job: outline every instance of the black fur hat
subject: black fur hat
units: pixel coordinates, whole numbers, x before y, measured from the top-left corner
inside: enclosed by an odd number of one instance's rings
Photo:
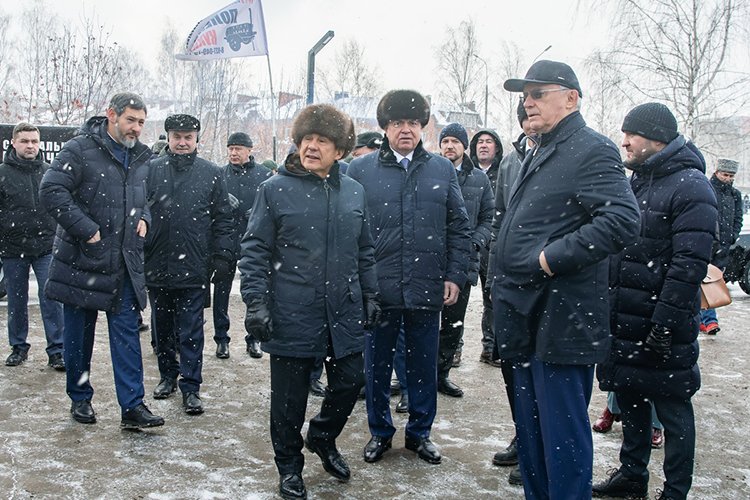
[[[177,130],[178,131],[201,131],[200,121],[196,117],[186,114],[175,114],[168,116],[165,120],[164,125],[165,131]]]
[[[347,155],[353,149],[356,139],[353,122],[349,116],[331,105],[321,104],[312,104],[302,109],[295,119],[292,125],[292,138],[298,149],[305,135],[313,133],[326,137],[333,141],[336,148],[344,150],[343,156]]]
[[[379,126],[384,130],[390,121],[399,120],[418,120],[424,128],[428,124],[430,117],[430,105],[426,98],[419,93],[413,90],[392,90],[385,94],[378,104],[377,111],[377,118]]]

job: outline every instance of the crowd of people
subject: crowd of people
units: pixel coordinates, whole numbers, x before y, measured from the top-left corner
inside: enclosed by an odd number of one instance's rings
[[[644,103],[632,109],[622,121],[624,159],[610,140],[588,127],[580,111],[582,89],[574,70],[564,63],[544,60],[534,63],[523,78],[506,80],[505,89],[520,95],[517,113],[521,134],[506,155],[496,132],[485,128],[472,136],[457,122],[441,128],[438,154],[425,149],[421,133],[432,117],[428,100],[415,90],[392,90],[382,97],[375,112],[382,132],[356,134],[352,118],[331,105],[310,104],[295,117],[291,132],[295,149],[275,171],[254,161],[252,137],[240,130],[227,138],[228,165],[220,167],[199,156],[200,120],[184,113],[165,119],[165,138],[149,148],[139,140],[148,111],[140,96],[126,91],[112,96],[105,116],[91,117],[48,166],[41,158],[38,127],[24,122],[14,128],[12,144],[0,166],[0,253],[7,278],[10,367],[28,359],[28,269],[36,275],[50,367],[65,372],[72,419],[83,424],[96,423],[90,369],[98,311],[105,312],[122,429],[143,429],[166,424],[146,407],[139,325],[142,310],[150,303],[152,339],[160,376],[152,398],[167,399],[179,388],[185,413],[195,415],[205,412],[200,396],[204,347],[204,309],[212,305],[217,358],[229,358],[229,294],[239,268],[247,353],[254,358],[270,355],[270,435],[283,499],[306,499],[303,447],[318,455],[326,472],[347,483],[352,473],[336,445],[359,395],[365,398],[370,437],[362,452],[365,463],[384,460],[396,433],[389,400],[393,390],[403,393],[396,410],[409,414],[403,445],[429,464],[440,464],[443,456],[431,437],[439,393],[460,398],[464,391],[449,378],[451,367],[460,364],[466,311],[473,286],[482,292],[481,362],[500,367],[516,432],[507,448],[492,456],[493,464],[514,466],[507,480],[523,486],[526,499],[647,498],[651,446],[665,446],[663,499],[686,499],[691,486],[695,448],[695,423],[691,398],[699,388],[698,332],[714,335],[719,329],[715,311],[700,311],[700,286],[710,262],[722,268],[742,225],[743,200],[732,184],[739,162],[720,158],[709,181],[705,157],[678,129],[677,119],[664,104]],[[617,419],[624,423],[619,467],[600,481],[593,480],[593,442],[588,412],[595,379],[612,397],[593,430],[606,433]],[[302,437],[310,388],[324,396]],[[318,382],[324,367],[327,385]]]

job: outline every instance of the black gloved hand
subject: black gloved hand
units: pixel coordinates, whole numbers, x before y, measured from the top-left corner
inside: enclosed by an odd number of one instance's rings
[[[647,354],[657,359],[667,360],[669,358],[672,341],[672,333],[670,329],[658,324],[654,324],[645,341]]]
[[[382,311],[381,311],[378,294],[363,294],[363,306],[365,314],[365,320],[364,329],[371,330],[378,326],[381,320]]]
[[[211,281],[214,283],[224,281],[232,277],[235,271],[234,264],[228,260],[220,257],[215,257],[212,263],[213,276]]]
[[[245,328],[247,332],[257,340],[261,342],[267,342],[272,338],[273,330],[270,310],[266,301],[262,300],[256,300],[250,302],[247,306],[245,321]]]

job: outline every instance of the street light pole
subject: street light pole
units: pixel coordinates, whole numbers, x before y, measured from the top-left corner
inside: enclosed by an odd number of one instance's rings
[[[330,30],[308,51],[308,86],[307,105],[312,104],[314,100],[314,84],[315,62],[315,55],[322,50],[322,49],[334,36],[334,31]]]
[[[488,66],[486,61],[482,58],[476,54],[472,55],[484,63],[485,69],[485,99],[484,122],[484,127],[488,129],[487,117],[488,119]]]

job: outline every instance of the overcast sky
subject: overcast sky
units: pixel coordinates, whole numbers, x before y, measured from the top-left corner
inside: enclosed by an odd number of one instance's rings
[[[575,69],[591,49],[605,34],[606,22],[589,22],[587,15],[575,15],[575,0],[534,2],[473,0],[382,0],[378,1],[336,0],[263,0],[275,91],[285,90],[281,75],[287,80],[302,67],[306,67],[307,51],[329,30],[335,31],[335,37],[316,58],[316,67],[321,68],[347,38],[352,37],[365,46],[367,56],[381,67],[384,89],[408,86],[429,94],[436,90],[434,47],[444,42],[446,26],[457,27],[461,20],[474,19],[482,45],[480,55],[492,65],[500,42],[513,41],[523,47],[529,63],[548,46],[553,45],[543,58],[567,61]],[[47,0],[50,9],[73,21],[84,11],[90,14],[94,8],[102,21],[113,28],[112,40],[141,53],[146,61],[155,59],[164,24],[169,20],[185,38],[198,21],[228,4],[231,0],[121,0],[113,2],[62,0]],[[267,63],[265,57],[255,57],[242,62],[267,81]],[[490,85],[497,84],[490,73]]]

